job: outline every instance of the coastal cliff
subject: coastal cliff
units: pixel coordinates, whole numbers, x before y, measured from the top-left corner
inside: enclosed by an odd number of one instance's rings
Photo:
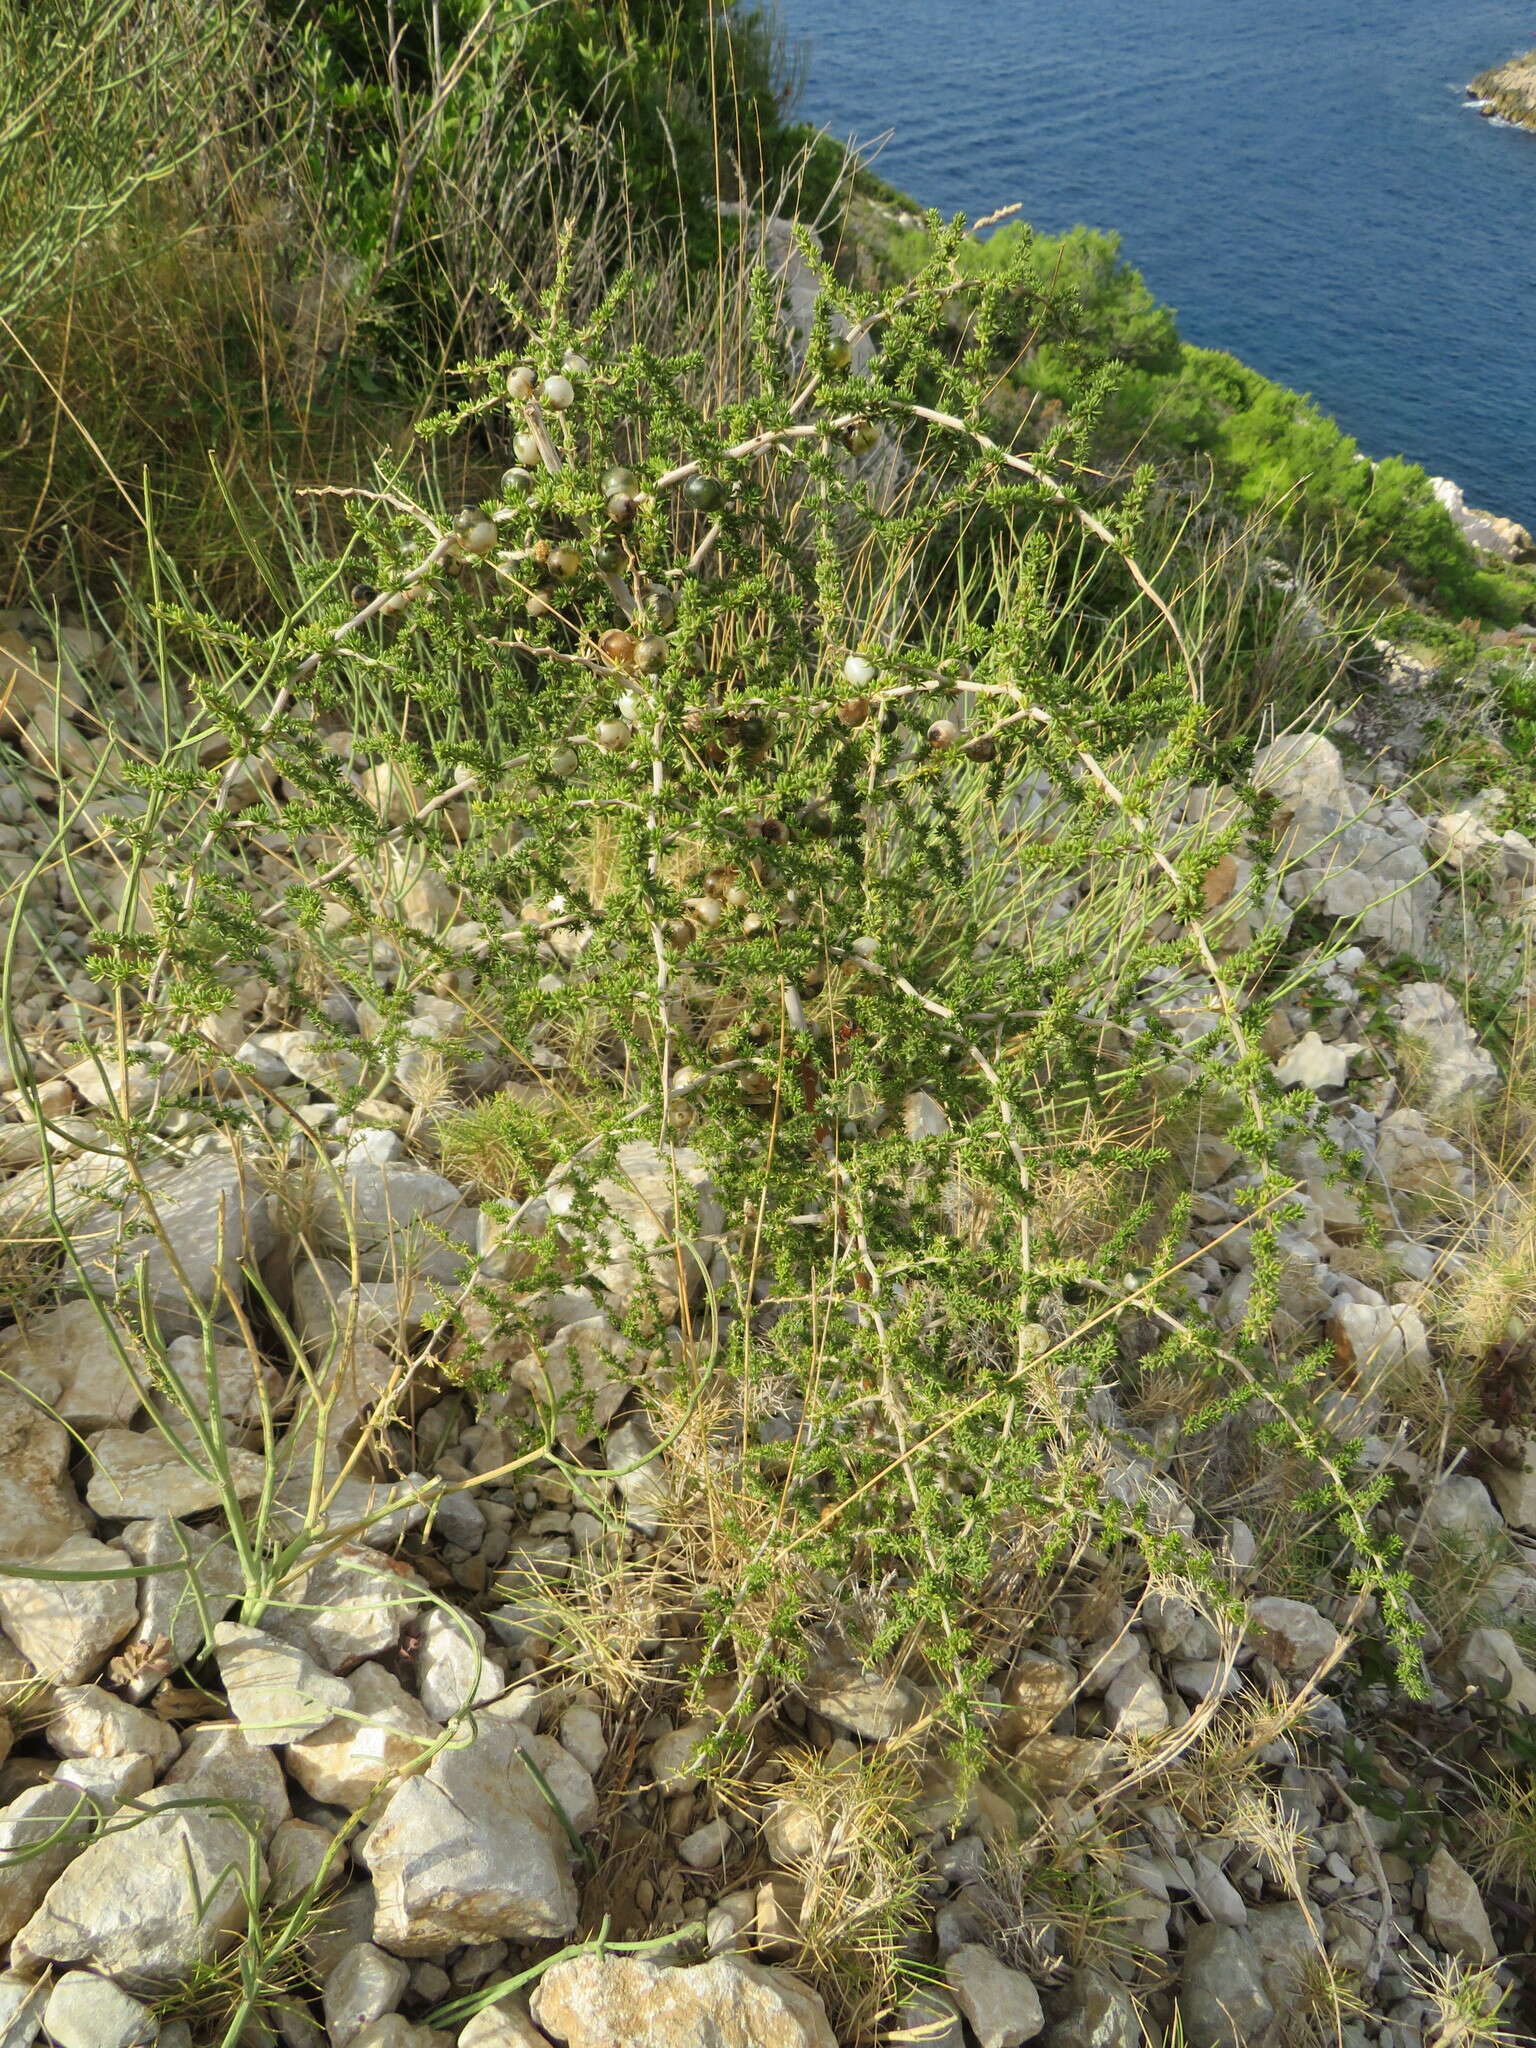
[[[1536,50],[1531,50],[1485,71],[1472,80],[1466,90],[1480,103],[1479,111],[1536,130]]]

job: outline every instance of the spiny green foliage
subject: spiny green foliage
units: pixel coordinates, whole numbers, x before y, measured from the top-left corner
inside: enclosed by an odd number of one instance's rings
[[[389,481],[357,503],[357,544],[317,581],[300,621],[271,640],[179,613],[223,669],[173,772],[145,774],[148,810],[125,834],[168,880],[101,942],[96,968],[190,1022],[259,946],[273,971],[311,951],[291,993],[338,982],[375,1012],[369,1074],[407,1045],[411,995],[473,979],[465,1033],[570,1086],[591,1137],[568,1166],[565,1233],[590,1231],[585,1256],[524,1217],[525,1275],[579,1278],[607,1221],[597,1187],[625,1141],[686,1142],[706,1163],[725,1219],[702,1291],[650,1285],[629,1313],[627,1333],[648,1345],[676,1318],[653,1399],[680,1457],[704,1429],[731,1570],[701,1587],[697,1676],[798,1671],[811,1625],[840,1627],[874,1655],[914,1647],[959,1700],[991,1666],[987,1589],[999,1574],[1045,1575],[1088,1543],[1225,1599],[1208,1542],[1095,1393],[1118,1384],[1127,1347],[1201,1389],[1190,1441],[1253,1425],[1296,1462],[1311,1507],[1336,1524],[1346,1579],[1376,1598],[1411,1684],[1416,1642],[1379,1496],[1313,1416],[1319,1359],[1276,1363],[1265,1339],[1277,1283],[1267,1238],[1288,1213],[1276,1151],[1302,1112],[1277,1090],[1257,1041],[1274,932],[1214,952],[1202,880],[1241,841],[1264,873],[1264,806],[1238,794],[1205,825],[1174,829],[1183,790],[1218,779],[1196,672],[1168,602],[1127,581],[1112,610],[1083,601],[1105,570],[1127,577],[1138,539],[1134,498],[1110,532],[1083,509],[1069,461],[1008,457],[985,436],[986,367],[1005,311],[1032,285],[1022,265],[967,287],[959,231],[936,227],[931,260],[886,303],[824,285],[803,359],[791,354],[759,276],[740,385],[706,410],[688,395],[696,363],[610,342],[623,295],[573,320],[560,285],[511,347],[465,369],[466,395],[423,430],[514,438],[503,492],[445,522]],[[1167,1277],[1181,1225],[1150,1246],[1138,1211],[1084,1255],[1042,1204],[1042,1189],[1079,1166],[1137,1171],[1156,1163],[1139,1103],[1208,1104],[1252,1157],[1256,1285],[1240,1332],[1192,1325]],[[273,833],[324,835],[286,899],[304,938],[279,940],[240,877]],[[930,570],[980,525],[1007,566],[981,607]],[[353,750],[406,772],[421,798],[403,826],[346,769]],[[443,894],[437,932],[380,907],[403,863]],[[1148,1005],[1183,990],[1206,1025],[1180,1035]],[[480,1289],[492,1327],[537,1329],[511,1299]],[[878,345],[866,363],[832,329],[830,309]],[[380,716],[342,734],[358,683]],[[971,294],[963,347],[948,318],[958,291]],[[557,1461],[557,1413],[529,1425]],[[264,766],[227,802],[242,762]]]

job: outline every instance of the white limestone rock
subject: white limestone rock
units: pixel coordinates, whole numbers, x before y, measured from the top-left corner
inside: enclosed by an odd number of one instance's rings
[[[38,1908],[51,1887],[93,1835],[99,1815],[98,1803],[83,1789],[65,1780],[57,1779],[27,1788],[0,1811],[0,1941],[9,1942]]]
[[[124,1551],[84,1535],[74,1535],[36,1563],[50,1572],[91,1575],[56,1579],[0,1578],[0,1625],[42,1678],[77,1684],[96,1677],[111,1650],[134,1627],[138,1612],[137,1584]]]
[[[429,1748],[441,1737],[441,1729],[392,1674],[379,1664],[359,1665],[348,1678],[352,1701],[347,1711],[311,1733],[287,1744],[285,1758],[289,1772],[316,1801],[354,1811],[366,1804],[383,1782],[415,1771]]]
[[[43,1902],[14,1939],[12,1967],[39,1970],[49,1964],[85,1963],[137,1994],[164,1991],[231,1946],[247,1919],[240,1878],[250,1865],[251,1847],[247,1831],[215,1808],[187,1806],[181,1789],[165,1785],[146,1792],[137,1803],[143,1819],[92,1840],[54,1883]],[[256,1875],[264,1883],[265,1869],[257,1858]]]
[[[264,1847],[290,1816],[288,1790],[282,1771],[269,1747],[254,1741],[238,1728],[214,1724],[190,1730],[182,1753],[166,1774],[165,1785],[179,1787],[183,1797],[208,1799],[228,1806],[259,1832]]]
[[[159,2037],[159,2027],[151,2008],[127,1993],[110,1979],[88,1971],[71,1971],[58,1980],[48,1997],[44,2018],[45,2031],[54,2048],[152,2048]]]
[[[162,1680],[203,1646],[205,1612],[210,1623],[221,1621],[241,1592],[241,1569],[230,1545],[160,1513],[151,1519],[127,1524],[119,1539],[133,1563],[180,1568],[157,1570],[140,1581],[138,1623],[123,1652],[131,1671],[122,1683],[130,1700],[144,1700]]]
[[[1423,1084],[1431,1111],[1442,1116],[1490,1095],[1501,1080],[1497,1063],[1480,1044],[1454,994],[1440,983],[1420,982],[1400,988],[1392,1010],[1403,1036],[1416,1042],[1424,1054]]]
[[[981,2048],[1017,2048],[1040,2033],[1045,2022],[1038,1993],[1030,1977],[1003,1964],[988,1948],[974,1942],[957,1947],[946,1959],[945,1976],[956,2004],[967,2020]]]
[[[1498,1950],[1481,1894],[1470,1876],[1441,1844],[1435,1851],[1425,1873],[1424,1928],[1431,1941],[1474,1969],[1498,1962]]]
[[[220,1675],[233,1712],[250,1742],[270,1746],[301,1739],[323,1726],[352,1701],[348,1682],[320,1669],[307,1655],[261,1631],[226,1622],[215,1627],[214,1638]]]
[[[729,1954],[692,1967],[677,1967],[638,1957],[586,1955],[553,1965],[541,1978],[530,2002],[535,2023],[568,2048],[671,2048],[805,2048],[838,2048],[819,1995],[790,1975]]]
[[[360,1851],[372,1874],[377,1902],[373,1940],[398,1955],[421,1955],[464,1944],[562,1939],[576,1924],[577,1896],[569,1868],[570,1846],[554,1814],[517,1760],[518,1740],[510,1725],[472,1717],[466,1742],[441,1750],[426,1771],[394,1789]]]
[[[170,1765],[180,1753],[181,1741],[173,1727],[157,1715],[144,1711],[96,1685],[60,1686],[52,1696],[52,1710],[45,1731],[50,1748],[61,1758],[106,1757],[139,1754],[149,1759],[156,1773]]]
[[[124,1362],[125,1353],[143,1383],[145,1365],[124,1325],[86,1299],[30,1315],[0,1338],[0,1373],[43,1396],[59,1419],[82,1432],[126,1424],[135,1417],[141,1406],[139,1390]]]
[[[161,1514],[183,1518],[204,1513],[220,1505],[224,1497],[222,1481],[190,1435],[182,1437],[187,1455],[155,1431],[139,1432],[107,1430],[87,1440],[93,1466],[86,1488],[87,1503],[95,1514],[109,1520],[140,1520]],[[262,1490],[266,1466],[257,1455],[230,1446],[225,1449],[230,1486],[238,1500],[251,1500]]]
[[[43,1559],[86,1525],[87,1517],[67,1474],[73,1443],[68,1431],[31,1400],[9,1386],[0,1386],[0,1558],[15,1562]]]
[[[347,1950],[326,1976],[321,1994],[326,2030],[332,2048],[347,2048],[365,2028],[397,2008],[410,1980],[409,1965],[366,1941]]]

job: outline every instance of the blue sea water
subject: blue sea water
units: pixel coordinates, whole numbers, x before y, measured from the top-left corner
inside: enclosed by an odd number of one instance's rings
[[[1093,0],[778,0],[779,21],[806,64],[801,115],[877,151],[874,168],[924,205],[977,218],[1013,201],[1042,232],[1083,224],[1113,229],[1157,296],[1176,310],[1186,340],[1230,351],[1262,372],[1314,396],[1373,457],[1399,453],[1461,483],[1471,502],[1536,525],[1536,134],[1486,123],[1463,105],[1463,85],[1478,71],[1536,43],[1535,0]]]

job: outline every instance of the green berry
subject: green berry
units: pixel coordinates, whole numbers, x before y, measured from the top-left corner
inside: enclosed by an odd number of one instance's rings
[[[530,470],[521,466],[513,466],[504,471],[500,480],[500,490],[503,498],[509,499],[525,496],[532,488],[535,478]]]
[[[684,501],[691,510],[703,514],[712,514],[720,510],[726,502],[726,488],[717,478],[697,473],[688,478],[683,487]]]
[[[606,470],[601,480],[600,488],[605,499],[618,494],[633,497],[641,488],[639,476],[631,469],[621,466],[613,466]]]

